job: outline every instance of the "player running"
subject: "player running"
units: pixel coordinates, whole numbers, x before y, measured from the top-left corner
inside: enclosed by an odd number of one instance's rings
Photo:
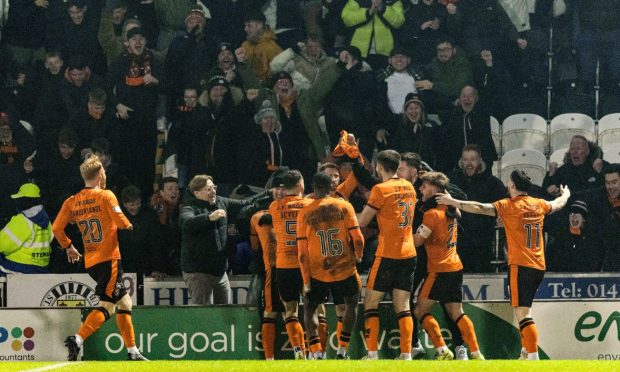
[[[452,320],[456,323],[469,347],[474,360],[485,360],[479,349],[473,324],[462,308],[463,265],[457,252],[457,239],[458,223],[456,218],[459,213],[452,208],[442,205],[438,206],[434,199],[437,193],[446,191],[449,180],[442,172],[427,172],[420,177],[422,184],[420,188],[422,200],[429,209],[425,211],[422,222],[414,236],[414,242],[417,247],[425,245],[427,257],[427,273],[418,296],[415,312],[416,317],[421,323],[431,339],[437,351],[436,360],[454,360],[454,355],[447,347],[436,319],[430,313],[431,309],[436,302],[441,302]]]
[[[53,232],[61,247],[66,251],[69,262],[77,263],[82,257],[65,233],[65,226],[70,223],[76,223],[81,232],[84,249],[85,267],[88,273],[97,283],[95,292],[100,298],[99,307],[92,309],[76,335],[67,337],[65,344],[69,350],[68,361],[75,361],[85,340],[110,318],[116,308],[116,321],[128,353],[128,359],[134,361],[143,361],[148,359],[141,355],[136,345],[132,319],[132,300],[123,284],[120,252],[117,237],[117,229],[132,229],[132,225],[124,215],[114,194],[106,188],[106,174],[102,164],[97,156],[90,156],[80,167],[80,172],[85,184],[85,188],[65,201],[53,225]]]
[[[522,345],[520,359],[538,360],[538,333],[531,312],[531,306],[536,292],[544,276],[545,268],[543,233],[543,223],[545,215],[559,210],[565,206],[570,196],[570,190],[565,186],[560,188],[561,195],[552,201],[547,201],[529,196],[528,191],[531,187],[531,179],[524,171],[516,170],[511,173],[508,188],[510,198],[506,198],[490,204],[467,201],[455,200],[448,194],[437,193],[437,203],[454,206],[466,212],[499,217],[502,221],[505,227],[508,249],[509,281],[511,305],[514,309],[514,314],[519,322]]]
[[[316,360],[321,357],[321,345],[317,331],[318,321],[316,314],[317,307],[324,302],[331,292],[336,306],[344,305],[343,321],[338,343],[337,359],[347,359],[346,354],[357,315],[357,307],[361,285],[360,279],[356,269],[356,263],[361,261],[364,244],[364,239],[351,204],[341,199],[330,196],[332,179],[327,173],[319,172],[313,176],[312,183],[316,199],[298,213],[297,224],[297,239],[299,250],[299,260],[304,284],[305,304],[305,323],[309,341],[310,350]]]

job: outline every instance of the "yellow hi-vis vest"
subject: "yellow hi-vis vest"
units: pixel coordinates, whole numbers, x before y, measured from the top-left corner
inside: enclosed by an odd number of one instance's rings
[[[44,228],[36,224],[21,213],[12,217],[9,223],[0,232],[0,253],[4,255],[7,260],[17,263],[44,267],[48,266],[51,253],[51,246],[50,244],[53,239],[52,227],[51,222]]]

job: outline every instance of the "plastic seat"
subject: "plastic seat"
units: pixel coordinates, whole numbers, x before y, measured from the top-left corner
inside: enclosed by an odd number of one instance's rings
[[[620,163],[620,143],[612,143],[602,147],[603,153],[603,160],[604,160],[610,163]]]
[[[501,178],[505,185],[510,180],[510,176],[513,170],[523,170],[529,175],[533,184],[540,186],[546,174],[547,168],[547,159],[543,153],[537,150],[524,148],[512,150],[504,154],[501,159]]]
[[[547,124],[544,118],[535,114],[516,114],[505,119],[502,125],[502,147],[504,153],[517,149],[533,149],[545,154],[547,147]]]
[[[501,129],[500,125],[498,121],[495,117],[491,116],[490,119],[491,133],[493,141],[494,142],[497,154],[502,155],[501,138]]]
[[[568,148],[563,148],[556,150],[551,154],[549,158],[549,162],[555,162],[560,166],[564,163],[564,159],[565,155],[568,151]]]
[[[556,116],[551,121],[549,129],[550,133],[550,153],[552,153],[558,149],[564,148],[569,146],[571,140],[574,135],[580,135],[591,141],[595,140],[596,129],[594,120],[590,117],[586,115],[578,113],[568,113]]]
[[[620,143],[620,113],[614,113],[605,116],[599,120],[598,125],[598,144],[601,148],[606,146],[610,144]]]

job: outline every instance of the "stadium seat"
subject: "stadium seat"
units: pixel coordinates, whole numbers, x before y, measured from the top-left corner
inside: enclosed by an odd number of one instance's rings
[[[500,169],[500,161],[494,161],[492,167],[492,173],[494,177],[500,178],[501,174]]]
[[[497,154],[500,156],[502,155],[501,148],[501,129],[500,125],[498,121],[495,117],[491,116],[490,119],[491,133],[493,141],[494,142]]]
[[[568,147],[573,136],[576,135],[581,135],[590,141],[595,141],[595,123],[593,119],[586,115],[578,113],[569,113],[556,116],[551,121],[549,129],[550,133],[550,146],[549,153],[552,153],[558,149]]]
[[[542,152],[532,149],[523,148],[509,151],[504,154],[501,159],[501,178],[505,185],[510,179],[510,175],[514,169],[519,169],[525,171],[531,178],[533,184],[540,186],[546,174],[547,168],[547,159]]]
[[[620,142],[618,143],[612,143],[605,145],[607,146],[602,147],[603,153],[603,160],[604,160],[610,163],[620,163]]]
[[[28,122],[23,120],[19,120],[20,124],[32,135],[34,134],[34,130],[32,125]]]
[[[551,154],[549,158],[549,162],[556,162],[560,167],[564,162],[564,157],[567,152],[568,152],[568,148],[563,148],[556,150]]]
[[[547,124],[544,118],[535,114],[517,114],[510,116],[503,121],[502,128],[502,147],[504,153],[517,149],[533,149],[545,154],[547,148]]]
[[[599,120],[598,125],[598,144],[601,148],[605,147],[610,144],[620,143],[620,113],[613,113],[605,116]]]

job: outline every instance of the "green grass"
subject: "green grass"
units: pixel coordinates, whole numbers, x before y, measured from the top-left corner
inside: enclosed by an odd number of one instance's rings
[[[399,370],[406,370],[439,371],[443,372],[473,370],[478,371],[543,371],[547,372],[562,371],[620,371],[620,364],[616,362],[582,361],[541,361],[537,362],[497,360],[480,362],[472,361],[414,361],[410,362],[385,360],[379,361],[296,361],[287,360],[270,362],[262,361],[162,361],[140,362],[80,362],[69,364],[58,362],[2,362],[0,368],[3,372],[8,371],[24,371],[47,367],[47,371],[77,371],[82,372],[97,371],[112,371],[116,372],[127,371],[223,371],[227,372],[246,371],[251,372],[267,371],[271,372],[284,370],[288,372],[316,370],[325,371],[345,372],[354,370],[368,372],[378,371],[383,372],[389,372]]]

